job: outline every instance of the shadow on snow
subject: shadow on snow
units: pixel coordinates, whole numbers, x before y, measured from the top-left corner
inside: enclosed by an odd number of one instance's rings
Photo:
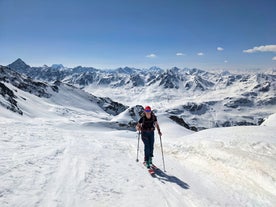
[[[162,183],[169,182],[174,183],[178,185],[182,188],[184,189],[188,189],[191,187],[188,184],[178,178],[174,176],[169,175],[162,171],[162,170],[159,169],[155,171],[155,177],[159,179]]]

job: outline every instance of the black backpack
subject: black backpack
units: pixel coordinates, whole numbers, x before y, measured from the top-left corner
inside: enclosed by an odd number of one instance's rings
[[[145,112],[142,112],[140,115],[143,120],[142,121],[142,129],[144,125],[145,127],[145,121],[146,117]],[[151,116],[150,121],[151,119],[153,123],[155,119],[156,121],[157,119],[157,118],[153,111],[151,111]],[[152,128],[149,128],[153,130],[155,129],[154,124],[154,122]]]

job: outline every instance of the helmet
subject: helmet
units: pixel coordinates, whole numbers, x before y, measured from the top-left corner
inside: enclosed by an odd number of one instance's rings
[[[151,107],[150,106],[146,106],[144,110],[146,112],[151,112]]]

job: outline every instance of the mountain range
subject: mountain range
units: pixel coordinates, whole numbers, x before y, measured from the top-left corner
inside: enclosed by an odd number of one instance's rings
[[[148,69],[140,69],[127,67],[114,69],[104,70],[98,69],[91,67],[84,67],[80,66],[72,68],[65,67],[61,64],[55,64],[51,66],[32,67],[27,64],[21,59],[18,59],[7,66],[1,66],[0,71],[0,105],[19,114],[24,115],[24,111],[18,102],[24,100],[24,96],[20,97],[16,94],[18,89],[31,94],[44,100],[65,92],[65,88],[76,94],[85,94],[82,98],[90,101],[97,105],[113,117],[112,120],[120,126],[133,126],[133,123],[137,121],[137,111],[142,110],[142,106],[151,105],[157,114],[165,114],[173,120],[186,127],[195,130],[199,130],[207,128],[241,125],[258,125],[262,123],[265,118],[271,114],[276,112],[276,76],[274,72],[234,73],[226,71],[220,72],[212,72],[199,69],[179,68],[162,69],[157,67],[153,67]],[[120,114],[126,112],[129,114],[129,120],[120,120]]]

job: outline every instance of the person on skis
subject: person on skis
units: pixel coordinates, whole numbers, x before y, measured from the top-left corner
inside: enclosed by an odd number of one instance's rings
[[[159,136],[161,137],[162,135],[159,125],[157,121],[157,118],[152,111],[150,106],[146,106],[144,109],[144,115],[141,117],[136,126],[136,131],[137,129],[140,133],[141,131],[142,139],[142,140],[144,144],[144,162],[147,168],[150,168],[152,164],[152,160],[154,147],[154,132],[155,128],[157,128]]]

